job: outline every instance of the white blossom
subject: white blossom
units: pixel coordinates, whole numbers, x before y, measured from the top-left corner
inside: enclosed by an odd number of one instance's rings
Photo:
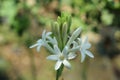
[[[81,61],[82,63],[85,59],[86,55],[87,55],[92,58],[94,58],[94,55],[88,50],[91,46],[91,45],[88,41],[88,37],[85,37],[84,41],[83,39],[82,41],[79,37],[78,40],[80,42],[78,42],[80,46],[81,57]]]
[[[52,32],[48,32],[46,33],[45,29],[42,34],[42,38],[37,41],[37,43],[29,47],[32,48],[37,47],[37,51],[40,51],[41,46],[42,46],[46,47],[49,51],[54,52],[52,48],[48,43],[48,42],[53,43],[53,42],[57,44],[55,39],[54,38],[52,39],[50,35],[52,34]]]
[[[71,63],[70,65],[69,60],[73,59],[78,55],[74,54],[78,51],[80,51],[81,55],[81,61],[82,63],[85,59],[86,55],[87,55],[92,58],[94,58],[94,55],[88,50],[91,46],[91,45],[88,41],[88,37],[84,37],[86,38],[83,40],[80,38],[78,38],[79,33],[80,35],[81,29],[82,28],[77,28],[79,29],[76,29],[70,37],[68,36],[66,36],[70,38],[69,39],[64,46],[63,50],[60,50],[58,46],[59,43],[58,42],[56,38],[57,37],[52,36],[54,37],[51,37],[52,32],[47,32],[46,34],[46,31],[43,31],[42,36],[42,38],[37,41],[37,43],[31,46],[30,47],[30,48],[37,47],[37,51],[40,51],[41,46],[43,46],[47,49],[53,54],[47,57],[48,60],[52,60],[57,61],[55,65],[55,70],[58,70],[61,66],[62,64],[69,69],[71,68]]]
[[[53,60],[57,61],[55,65],[55,70],[58,70],[62,64],[69,69],[71,68],[71,65],[68,60],[73,59],[77,56],[76,55],[74,52],[68,53],[68,48],[69,47],[65,46],[62,52],[60,50],[57,45],[54,45],[54,50],[56,53],[56,54],[48,56],[47,59],[49,60]]]

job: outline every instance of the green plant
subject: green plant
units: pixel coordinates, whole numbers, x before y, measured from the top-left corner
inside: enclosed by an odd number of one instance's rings
[[[71,21],[71,16],[69,16],[64,13],[62,13],[61,17],[58,17],[57,21],[52,23],[52,32],[49,32],[43,31],[42,36],[42,38],[37,41],[37,43],[31,46],[30,47],[30,48],[37,47],[37,51],[40,51],[41,46],[43,46],[52,54],[46,58],[49,60],[57,61],[55,65],[55,70],[57,71],[56,76],[56,80],[59,80],[60,77],[64,68],[65,67],[69,69],[71,68],[71,64],[69,62],[69,60],[75,59],[74,58],[78,55],[75,53],[79,51],[81,54],[81,61],[82,63],[85,59],[86,55],[87,55],[92,58],[94,58],[93,54],[88,50],[91,46],[92,45],[88,42],[88,38],[86,36],[84,40],[82,40],[82,38],[77,37],[80,35],[81,29],[80,27],[75,30],[71,35],[70,37],[70,27],[72,22]]]

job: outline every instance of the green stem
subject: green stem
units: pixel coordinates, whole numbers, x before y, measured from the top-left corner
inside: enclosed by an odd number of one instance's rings
[[[56,76],[56,80],[59,80],[60,77],[64,68],[64,67],[63,63],[61,66],[57,71]]]
[[[83,63],[82,76],[82,80],[87,80],[87,72],[88,64],[88,60],[87,60]]]

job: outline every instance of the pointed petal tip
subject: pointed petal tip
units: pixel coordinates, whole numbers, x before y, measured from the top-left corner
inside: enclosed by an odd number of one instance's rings
[[[75,32],[81,32],[81,28],[80,27],[76,29]]]
[[[94,58],[94,54],[93,56],[90,57],[93,58]]]
[[[58,60],[58,56],[56,55],[51,55],[47,57],[46,58],[46,59],[51,60]]]
[[[71,64],[66,60],[64,60],[63,63],[64,64],[66,68],[71,69]]]
[[[94,58],[94,56],[90,51],[86,50],[86,53],[89,57]]]
[[[55,68],[56,72],[58,69]]]
[[[74,53],[69,53],[68,56],[69,61],[70,60],[75,58],[77,55]]]
[[[31,45],[29,48],[33,48]]]
[[[62,63],[61,61],[57,61],[57,63],[55,65],[55,70],[58,70],[60,67]]]
[[[33,48],[37,46],[38,46],[37,42],[36,44],[30,46],[29,48]]]

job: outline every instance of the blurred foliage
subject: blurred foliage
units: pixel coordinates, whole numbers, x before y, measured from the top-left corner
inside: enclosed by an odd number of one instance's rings
[[[1,1],[0,5],[1,3],[0,10],[0,17],[4,20],[2,21],[1,19],[1,22],[5,23],[3,22],[5,22],[9,24],[10,26],[11,24],[12,23],[17,12],[17,8],[18,8],[13,0],[1,0]]]
[[[75,13],[77,12],[73,13],[76,17],[76,15],[81,17],[81,20],[85,23],[83,24],[87,24],[87,26],[92,26],[90,27],[99,26],[99,24],[102,24],[104,26],[110,26],[115,25],[116,22],[116,26],[119,26],[120,24],[119,25],[120,20],[119,19],[120,17],[118,13],[120,13],[120,1],[118,0],[113,0],[115,1],[111,0],[83,0],[79,1],[77,0],[73,0],[72,4],[70,4],[74,7],[72,8],[78,8],[78,10],[79,10],[77,14]],[[83,16],[83,20],[82,18]]]
[[[58,1],[56,0],[56,4],[54,0],[22,0],[1,0],[0,17],[0,22],[6,24],[7,22],[7,25],[11,26],[14,31],[20,36],[24,33],[23,32],[31,26],[31,20],[35,20],[39,27],[40,26],[48,26],[48,22],[52,21],[51,20],[51,18],[53,18],[59,14],[60,16],[61,11],[65,11],[61,9],[65,8],[64,7],[65,4],[68,7],[65,9],[69,9],[69,6],[72,11],[67,11],[72,14],[73,18],[73,24],[71,25],[75,26],[73,28],[80,25],[86,30],[87,29],[91,29],[100,25],[100,27],[103,26],[113,26],[113,25],[118,27],[120,24],[120,1],[118,0],[79,0],[58,0]],[[49,11],[44,11],[44,10],[48,10]],[[55,12],[54,13],[54,16],[53,13],[51,12]],[[49,15],[51,14],[53,15]],[[56,5],[58,6],[55,6]]]
[[[61,12],[67,12],[72,15],[72,23],[68,25],[72,25],[71,29],[74,29],[80,26],[82,27],[84,32],[86,31],[86,32],[91,30],[92,31],[100,34],[103,38],[101,41],[100,45],[98,44],[101,49],[100,50],[105,52],[100,52],[104,54],[105,53],[109,53],[105,55],[110,57],[114,55],[116,56],[115,53],[119,54],[118,49],[120,49],[120,4],[120,0],[0,0],[0,46],[3,45],[7,45],[9,41],[9,43],[13,43],[17,42],[20,46],[21,43],[28,48],[31,44],[32,43],[38,39],[41,35],[39,35],[44,28],[47,28],[47,30],[50,30],[50,24],[54,19],[55,21],[57,17],[61,15]],[[1,72],[2,72],[1,70],[7,70],[8,66],[9,66],[7,62],[4,59],[0,58],[0,73]],[[14,70],[19,74],[14,74],[15,76],[19,76],[22,75],[18,73],[18,71]],[[4,72],[7,78],[7,74],[8,75],[6,71],[3,71]],[[100,30],[105,31],[100,33]],[[0,74],[0,78],[1,77],[1,73]],[[114,45],[114,49],[113,47]]]
[[[7,68],[9,68],[9,64],[6,60],[1,57],[0,58],[0,72],[2,72],[6,71]]]

